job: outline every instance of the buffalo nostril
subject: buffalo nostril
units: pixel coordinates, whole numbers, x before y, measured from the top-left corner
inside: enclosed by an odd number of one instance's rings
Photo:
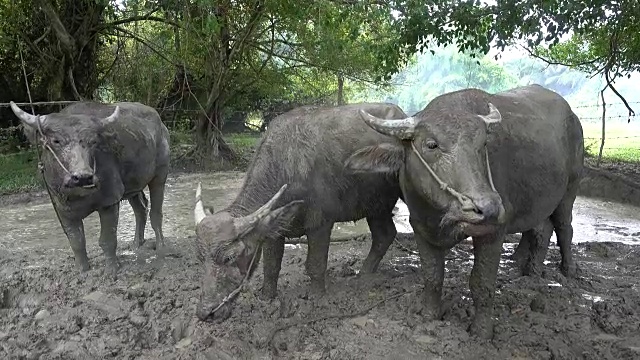
[[[479,201],[476,205],[474,211],[477,214],[482,216],[486,219],[492,219],[497,218],[500,214],[500,204],[493,201]]]
[[[67,183],[69,187],[70,186],[90,186],[94,184],[94,178],[93,174],[71,174]]]

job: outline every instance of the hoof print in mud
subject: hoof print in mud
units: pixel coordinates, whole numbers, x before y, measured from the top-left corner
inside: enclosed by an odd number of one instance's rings
[[[492,340],[494,335],[494,325],[491,320],[479,321],[476,319],[468,326],[468,331],[471,335],[483,340]]]

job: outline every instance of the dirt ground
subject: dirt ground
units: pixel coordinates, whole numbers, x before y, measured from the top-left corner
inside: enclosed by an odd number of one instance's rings
[[[468,284],[473,258],[471,244],[465,241],[448,254],[444,296],[447,309],[443,321],[424,321],[420,314],[422,280],[417,256],[409,252],[415,249],[411,234],[402,234],[384,258],[378,273],[366,276],[357,273],[370,246],[370,237],[361,235],[345,242],[336,242],[330,247],[327,296],[312,300],[307,295],[308,277],[303,273],[306,245],[287,245],[279,285],[279,299],[267,303],[255,296],[262,282],[261,267],[245,292],[239,296],[232,317],[222,323],[202,323],[194,316],[199,292],[200,269],[194,254],[192,233],[180,230],[185,236],[168,236],[167,240],[175,250],[175,255],[164,259],[155,258],[152,236],[139,254],[135,254],[131,242],[120,242],[118,251],[122,267],[119,278],[114,281],[103,275],[104,258],[94,238],[86,241],[93,270],[81,275],[75,270],[70,249],[44,247],[26,251],[17,251],[21,244],[8,243],[0,233],[0,359],[341,359],[640,359],[640,247],[609,242],[575,244],[573,250],[580,267],[579,278],[568,281],[557,269],[560,258],[558,247],[550,246],[544,273],[539,277],[520,277],[509,258],[518,240],[515,236],[506,244],[498,277],[495,310],[496,326],[494,340],[486,341],[470,337],[466,331],[474,312]]]
[[[466,331],[473,313],[468,284],[472,255],[470,243],[463,243],[448,255],[445,298],[449,305],[443,321],[429,322],[421,320],[419,311],[421,280],[416,257],[397,246],[390,248],[378,274],[362,277],[356,274],[369,247],[369,238],[331,244],[329,273],[330,283],[327,296],[315,301],[308,298],[306,291],[308,279],[302,272],[306,251],[306,245],[287,246],[281,275],[279,299],[268,304],[253,295],[261,285],[261,271],[251,282],[249,291],[240,295],[233,315],[225,323],[201,323],[194,316],[199,286],[199,267],[188,245],[193,239],[169,239],[181,251],[175,256],[159,260],[152,257],[153,249],[145,248],[140,256],[121,256],[122,270],[118,280],[112,281],[102,275],[103,258],[96,245],[90,249],[94,270],[78,276],[70,253],[41,251],[25,257],[3,257],[0,261],[0,358],[14,359],[322,359],[628,359],[640,357],[640,251],[639,247],[612,243],[587,243],[574,246],[581,270],[579,279],[568,281],[557,272],[559,253],[555,245],[550,248],[547,265],[542,277],[520,277],[508,259],[509,251],[505,252],[498,279],[495,313],[497,324],[493,342],[471,338]],[[355,316],[306,322],[327,315],[343,316],[360,312]],[[410,234],[399,240],[406,248],[414,248]],[[506,244],[511,251],[515,244]]]

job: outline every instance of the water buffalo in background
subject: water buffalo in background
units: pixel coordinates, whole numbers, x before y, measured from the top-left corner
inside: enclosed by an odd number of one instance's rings
[[[51,196],[53,206],[74,253],[76,266],[84,272],[90,268],[87,255],[83,219],[95,211],[99,213],[101,229],[99,243],[106,258],[107,272],[114,277],[117,272],[118,264],[116,256],[119,202],[127,198],[133,209],[136,221],[135,242],[138,247],[144,243],[144,231],[148,214],[147,199],[142,190],[148,185],[150,197],[150,221],[156,237],[156,250],[161,251],[164,244],[162,228],[163,215],[162,210],[166,178],[169,170],[169,133],[155,109],[139,103],[123,102],[109,105],[91,102],[74,103],[57,113],[36,116],[26,113],[11,101],[11,108],[24,125],[26,135],[34,145],[40,147],[42,171]]]
[[[285,237],[298,237],[306,234],[308,241],[306,270],[311,279],[310,291],[316,295],[325,292],[325,276],[331,231],[334,223],[366,219],[372,234],[372,245],[360,271],[367,273],[374,272],[396,235],[392,211],[401,194],[396,174],[348,174],[343,166],[346,160],[356,149],[394,140],[373,130],[360,120],[359,110],[363,109],[383,119],[402,119],[408,116],[394,104],[372,103],[319,108],[313,107],[296,108],[275,118],[265,133],[248,170],[241,190],[231,205],[215,213],[204,208],[200,195],[200,184],[196,195],[195,218],[197,239],[196,252],[204,267],[201,298],[196,315],[203,320],[209,318],[224,319],[232,312],[229,304],[216,309],[225,297],[237,288],[243,276],[252,272],[251,261],[256,256],[254,266],[258,263],[261,249],[264,257],[264,281],[262,292],[265,298],[274,298],[277,294],[277,285],[283,254]]]
[[[476,311],[470,330],[472,334],[491,339],[493,332],[492,314],[497,273],[505,234],[523,232],[523,240],[535,244],[534,238],[551,237],[551,230],[555,230],[562,255],[561,269],[565,275],[572,275],[576,269],[571,255],[572,227],[572,210],[583,169],[584,148],[582,126],[568,103],[559,95],[538,85],[530,85],[495,94],[475,89],[460,90],[437,97],[416,115],[401,121],[390,122],[366,111],[361,112],[363,121],[382,134],[396,136],[396,142],[375,145],[358,150],[344,165],[354,173],[373,172],[398,176],[404,199],[410,211],[410,223],[414,230],[425,278],[424,312],[428,318],[440,318],[445,252],[468,236],[473,238],[475,260],[470,279],[470,287]]]

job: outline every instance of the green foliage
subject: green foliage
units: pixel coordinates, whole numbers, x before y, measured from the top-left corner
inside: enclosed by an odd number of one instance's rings
[[[391,46],[381,49],[379,55],[384,61],[383,67],[388,75],[398,69],[392,65],[401,66],[413,49],[427,50],[445,44],[454,44],[462,51],[474,50],[485,54],[489,52],[490,45],[502,50],[518,41],[533,51],[540,46],[538,53],[549,56],[551,60],[574,65],[581,70],[591,73],[600,72],[607,63],[612,66],[613,74],[627,74],[637,70],[640,63],[640,37],[637,26],[640,20],[640,9],[637,0],[587,0],[583,1],[561,0],[530,1],[526,0],[504,0],[493,3],[470,0],[447,1],[435,0],[424,2],[416,0],[394,0],[386,3],[401,14],[393,24],[393,28],[398,31],[400,40],[396,47],[400,47],[401,51]],[[569,41],[563,42],[562,37],[573,36]]]
[[[32,151],[0,155],[0,181],[0,195],[28,191],[41,188],[42,184],[41,178],[37,168],[37,157],[36,153]]]
[[[582,14],[588,11],[590,13],[582,19],[568,19],[568,23],[574,32],[569,39],[549,48],[540,48],[537,52],[553,61],[560,62],[590,73],[600,73],[610,68],[612,79],[622,75],[630,76],[632,72],[640,70],[640,35],[638,31],[638,24],[640,20],[640,8],[635,0],[610,1],[592,0],[583,4],[585,8]]]
[[[488,56],[472,58],[467,55],[457,52],[453,45],[436,50],[434,56],[429,53],[414,56],[411,60],[411,65],[407,66],[391,79],[397,85],[384,89],[369,87],[362,88],[351,101],[385,101],[396,103],[409,113],[420,110],[434,97],[444,93],[470,87],[475,87],[491,92],[498,92],[512,87],[536,83],[553,90],[564,96],[584,123],[600,123],[602,112],[599,93],[604,85],[604,79],[600,77],[590,77],[587,73],[559,65],[550,65],[541,60],[522,54],[513,53],[499,61],[495,60]],[[608,122],[626,122],[628,111],[613,92],[608,90],[605,95]],[[625,94],[633,107],[640,102],[640,93],[636,91],[639,75],[634,75],[630,79],[622,78],[616,82],[617,89]]]
[[[134,22],[121,25],[101,55],[103,59],[115,59],[109,72],[105,74],[100,95],[110,99],[127,99],[152,104],[174,105],[197,110],[205,109],[212,94],[221,113],[227,117],[238,111],[266,110],[308,103],[333,103],[337,102],[338,76],[345,79],[344,96],[348,99],[353,90],[370,84],[381,75],[376,67],[375,48],[396,43],[391,28],[391,16],[383,11],[366,12],[366,4],[329,1],[255,0],[229,1],[174,0],[157,3],[165,12],[165,18],[179,25],[175,26],[160,22]],[[133,0],[115,12],[118,18],[126,18],[143,13],[147,2]],[[176,72],[183,72],[187,77],[176,77]]]
[[[434,54],[426,53],[416,55],[414,65],[407,67],[393,78],[393,82],[400,85],[388,90],[365,92],[361,93],[360,100],[388,101],[397,104],[408,113],[413,113],[422,109],[435,97],[444,93],[470,87],[480,88],[492,92],[502,91],[517,85],[517,78],[510,74],[501,66],[487,57],[475,58],[457,52],[454,47],[439,48]]]

